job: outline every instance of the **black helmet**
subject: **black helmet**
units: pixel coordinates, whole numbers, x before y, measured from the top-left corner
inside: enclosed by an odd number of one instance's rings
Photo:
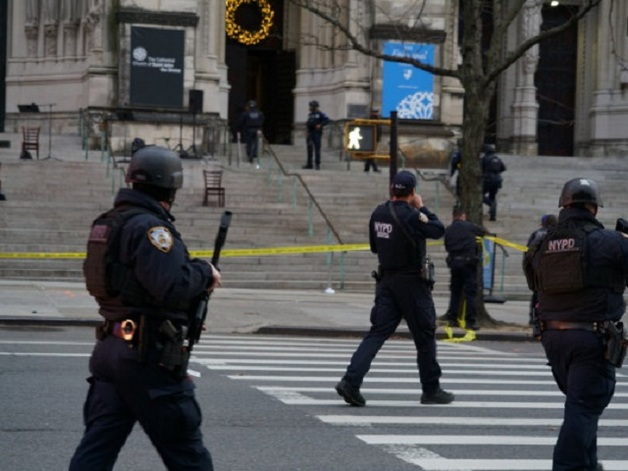
[[[309,102],[309,106],[314,108],[318,108],[319,106],[319,105],[318,101],[314,100],[313,100]]]
[[[182,187],[183,179],[183,173],[181,161],[178,154],[166,148],[155,146],[146,146],[136,151],[133,155],[126,174],[126,182],[142,184],[144,186],[148,186],[166,189],[175,190]]]
[[[257,104],[255,100],[249,100],[247,104],[249,108],[256,108],[257,106]]]
[[[486,154],[491,154],[495,153],[495,147],[493,144],[489,144],[487,143],[482,145],[482,152]]]
[[[571,205],[575,203],[589,203],[603,208],[603,203],[599,192],[597,183],[591,179],[581,178],[577,178],[566,182],[560,196],[558,206],[563,207]]]

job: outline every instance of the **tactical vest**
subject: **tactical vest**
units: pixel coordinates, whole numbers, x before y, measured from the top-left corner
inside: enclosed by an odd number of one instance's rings
[[[503,166],[501,159],[496,155],[492,155],[490,159],[487,167],[489,172],[494,173],[501,173]]]
[[[537,253],[532,253],[533,260],[534,276],[533,280],[528,279],[529,285],[532,280],[534,290],[548,294],[561,294],[581,291],[586,288],[597,287],[623,291],[623,279],[608,270],[594,270],[588,262],[586,237],[600,228],[592,224],[588,224],[582,227],[560,227],[550,230],[540,244],[533,248]],[[530,275],[526,272],[526,277]]]
[[[421,269],[421,259],[423,258],[420,254],[422,247],[417,247],[417,242],[411,238],[403,224],[393,213],[394,209],[393,202],[382,205],[374,216],[373,225],[373,229],[378,240],[377,246],[380,265],[382,269],[396,270],[399,269],[404,270]]]
[[[106,304],[110,306],[121,306],[146,300],[147,294],[136,280],[131,267],[124,264],[119,260],[119,251],[120,231],[127,221],[137,215],[146,213],[146,211],[138,209],[129,209],[125,210],[113,209],[97,217],[93,222],[87,245],[87,253],[83,265],[83,272],[85,277],[87,290],[101,305]]]

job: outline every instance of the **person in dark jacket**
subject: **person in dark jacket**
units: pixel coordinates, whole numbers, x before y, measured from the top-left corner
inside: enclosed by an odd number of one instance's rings
[[[443,236],[444,228],[437,216],[424,206],[421,196],[415,193],[416,179],[411,172],[401,171],[393,179],[391,186],[391,200],[378,206],[372,213],[369,224],[369,238],[371,251],[378,255],[379,267],[377,277],[375,302],[370,315],[371,327],[352,357],[345,374],[335,388],[337,392],[349,405],[361,407],[367,403],[359,390],[374,358],[385,342],[396,330],[402,319],[406,321],[417,350],[417,363],[422,390],[421,404],[446,404],[453,401],[454,395],[440,388],[441,369],[436,357],[435,326],[435,310],[431,292],[431,284],[423,269],[426,253],[426,239],[437,239]]]
[[[446,261],[451,273],[450,284],[450,303],[446,318],[450,327],[459,325],[458,315],[460,307],[460,301],[464,292],[465,308],[465,314],[460,326],[468,330],[477,330],[475,306],[478,288],[477,276],[478,272],[478,264],[481,259],[481,247],[476,240],[476,237],[481,237],[489,233],[486,228],[468,221],[464,209],[457,205],[452,212],[453,221],[445,230],[444,245],[448,255]]]
[[[530,235],[528,239],[527,246],[528,248],[534,245],[539,240],[546,235],[549,229],[557,225],[557,219],[555,215],[551,214],[546,214],[541,217],[540,226],[534,231]],[[533,325],[535,321],[538,301],[538,297],[536,291],[533,291],[530,301],[529,312],[529,325]]]
[[[85,432],[70,463],[70,471],[113,469],[117,456],[136,423],[140,423],[158,452],[168,470],[213,470],[212,458],[202,439],[200,409],[194,395],[194,384],[186,371],[190,353],[184,341],[198,298],[220,285],[221,274],[208,262],[190,257],[170,214],[176,191],[182,186],[183,174],[179,155],[167,149],[147,145],[132,156],[126,178],[134,187],[119,189],[113,208],[94,222],[90,235],[84,269],[88,290],[96,299],[105,322],[97,328],[97,341],[90,360],[89,389],[84,407]]]
[[[307,133],[306,139],[307,153],[307,162],[305,166],[302,167],[305,169],[314,169],[319,170],[321,161],[321,149],[323,129],[330,121],[327,115],[320,110],[318,101],[313,100],[309,102],[309,112],[306,123]]]
[[[596,218],[598,209],[604,205],[597,185],[592,179],[576,178],[565,183],[559,199],[558,225],[534,242],[527,252],[523,264],[529,287],[538,292],[539,315],[541,326],[541,340],[556,383],[565,396],[564,418],[553,453],[553,471],[591,471],[602,469],[597,457],[597,432],[599,418],[612,399],[616,382],[615,375],[618,362],[610,345],[621,345],[621,341],[612,332],[617,328],[624,338],[623,326],[617,324],[626,310],[623,295],[628,275],[628,239],[618,231],[606,229]]]
[[[372,167],[373,173],[380,173],[381,171],[379,169],[375,159],[373,158],[366,158],[364,164],[364,171],[368,173]],[[375,145],[375,154],[381,138],[382,128],[381,124],[376,124],[375,129],[376,134]],[[372,109],[369,115],[369,119],[375,120],[380,118],[378,109]]]
[[[262,133],[262,128],[265,120],[265,116],[258,108],[256,101],[250,99],[245,108],[245,111],[240,118],[239,131],[245,144],[246,152],[249,163],[253,163],[253,160],[258,157],[258,141],[259,137]]]
[[[497,203],[497,193],[502,187],[503,178],[501,174],[507,170],[505,165],[501,159],[496,155],[494,146],[486,143],[483,147],[483,153],[481,162],[483,179],[483,203],[489,206],[489,221],[496,221]]]

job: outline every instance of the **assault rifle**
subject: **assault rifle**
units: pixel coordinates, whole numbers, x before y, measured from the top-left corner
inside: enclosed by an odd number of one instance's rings
[[[187,350],[191,351],[194,344],[199,341],[207,313],[208,303],[212,293],[205,291],[199,300],[188,330],[187,339]],[[211,264],[217,269],[221,251],[226,239],[227,233],[231,220],[232,212],[225,210],[220,220],[220,224],[214,245],[214,249],[211,260]]]

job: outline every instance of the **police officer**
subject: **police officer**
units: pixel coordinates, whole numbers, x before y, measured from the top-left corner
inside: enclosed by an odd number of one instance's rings
[[[476,242],[476,237],[481,237],[488,234],[488,230],[482,226],[473,223],[467,220],[466,215],[462,207],[456,205],[452,212],[453,222],[445,229],[444,244],[448,255],[446,261],[451,273],[450,286],[450,304],[446,317],[450,327],[459,325],[457,317],[463,292],[466,305],[463,327],[469,330],[477,330],[475,305],[478,285],[477,280],[477,272],[481,254],[480,245]]]
[[[496,155],[494,146],[490,144],[484,144],[482,149],[483,153],[481,162],[483,177],[483,203],[489,206],[489,221],[496,221],[497,202],[496,197],[499,190],[502,186],[503,179],[501,175],[507,169],[502,160]]]
[[[245,144],[247,156],[249,163],[253,163],[253,159],[258,158],[258,137],[261,133],[265,118],[263,113],[258,108],[256,101],[250,100],[247,104],[245,110],[240,119],[239,128]]]
[[[551,214],[546,214],[541,217],[540,226],[531,233],[526,244],[528,248],[532,247],[536,242],[545,236],[550,228],[556,226],[558,221],[555,215]],[[529,325],[534,326],[536,321],[538,321],[536,311],[537,311],[538,297],[536,291],[533,291],[530,301],[529,310]]]
[[[141,424],[169,470],[213,470],[211,455],[203,443],[201,431],[201,413],[193,391],[195,386],[187,374],[187,363],[189,356],[184,344],[190,316],[194,311],[195,301],[220,284],[220,274],[211,264],[199,259],[191,259],[180,235],[171,222],[175,219],[170,213],[177,189],[181,188],[183,177],[181,161],[177,154],[164,148],[146,146],[133,154],[125,180],[132,183],[132,188],[119,189],[112,209],[94,222],[89,238],[84,270],[88,291],[95,297],[105,321],[97,330],[97,341],[90,360],[89,390],[84,408],[85,433],[70,463],[70,471],[111,470],[123,445],[137,421]]]
[[[315,170],[320,170],[321,154],[321,147],[323,128],[326,125],[330,123],[328,116],[319,109],[319,103],[315,100],[309,101],[309,112],[306,123],[307,133],[306,139],[307,153],[307,164],[302,168],[307,169],[317,168]]]
[[[558,224],[529,248],[524,259],[524,268],[529,287],[537,291],[543,344],[556,383],[566,397],[563,422],[553,454],[553,471],[589,471],[599,469],[596,444],[598,419],[612,399],[615,386],[615,366],[605,356],[611,328],[623,315],[625,308],[623,297],[628,271],[628,239],[618,231],[606,230],[596,218],[598,208],[603,206],[597,183],[584,177],[566,181],[560,196]]]
[[[406,322],[412,335],[417,351],[417,362],[422,389],[421,404],[446,404],[453,401],[454,395],[440,388],[441,369],[436,359],[435,325],[435,310],[431,293],[431,284],[422,268],[426,255],[426,239],[437,239],[443,236],[444,228],[437,216],[424,206],[420,195],[415,193],[416,177],[408,171],[400,171],[393,179],[391,186],[391,200],[378,206],[371,215],[369,226],[370,250],[378,256],[379,268],[377,277],[375,303],[370,314],[371,328],[353,355],[345,374],[335,388],[338,394],[351,406],[364,406],[366,402],[359,389],[372,361],[386,340],[393,334],[403,318]]]

